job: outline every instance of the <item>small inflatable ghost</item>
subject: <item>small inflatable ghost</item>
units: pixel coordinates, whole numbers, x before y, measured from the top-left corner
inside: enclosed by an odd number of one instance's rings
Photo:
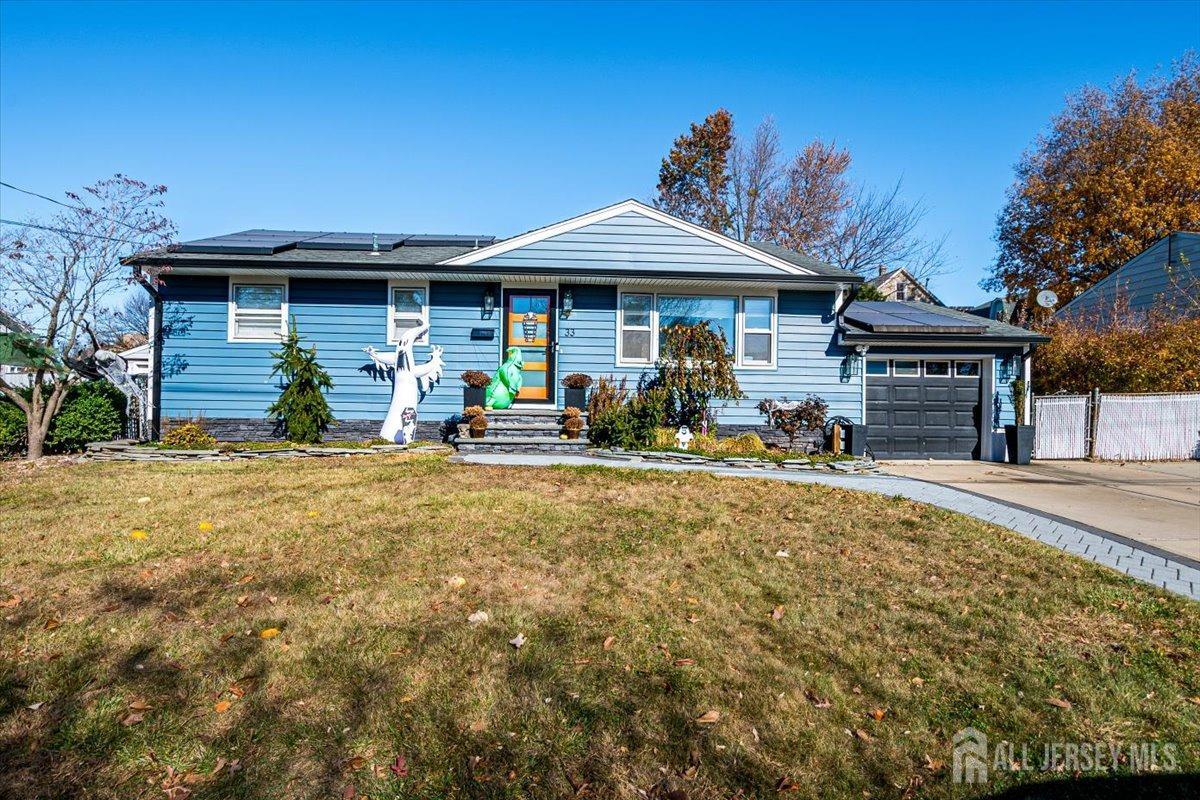
[[[506,352],[506,358],[487,387],[485,405],[487,409],[506,409],[512,406],[523,385],[523,360],[520,348],[516,347],[509,347]]]
[[[694,437],[687,425],[680,426],[675,436],[676,443],[679,448],[686,450],[690,449],[690,444]]]

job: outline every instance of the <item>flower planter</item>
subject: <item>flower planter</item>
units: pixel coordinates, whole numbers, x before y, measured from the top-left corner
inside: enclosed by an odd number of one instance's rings
[[[586,410],[587,397],[587,389],[575,388],[564,388],[564,408],[570,407],[574,407],[584,411]]]
[[[578,440],[580,437],[580,429],[565,428],[564,431],[566,438],[570,440]]]
[[[1008,463],[1022,465],[1029,464],[1031,460],[1035,441],[1035,426],[1027,425],[1004,425]]]
[[[476,387],[464,386],[463,391],[463,407],[467,408],[471,406],[484,406],[486,398],[486,387]]]
[[[473,427],[469,429],[470,438],[480,439],[485,438],[486,432],[486,428],[473,428]]]

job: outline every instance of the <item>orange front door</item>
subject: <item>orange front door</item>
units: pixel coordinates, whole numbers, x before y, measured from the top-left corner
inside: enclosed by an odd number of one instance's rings
[[[555,399],[553,394],[555,317],[555,292],[551,290],[507,290],[505,294],[505,310],[506,322],[504,347],[520,347],[524,364],[523,371],[523,386],[517,397],[517,402],[551,402]]]

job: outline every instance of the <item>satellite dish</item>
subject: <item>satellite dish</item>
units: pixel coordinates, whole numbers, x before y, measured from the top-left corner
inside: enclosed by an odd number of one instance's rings
[[[1038,292],[1036,296],[1036,303],[1043,308],[1052,308],[1057,304],[1058,300],[1057,295],[1053,290],[1045,289]]]

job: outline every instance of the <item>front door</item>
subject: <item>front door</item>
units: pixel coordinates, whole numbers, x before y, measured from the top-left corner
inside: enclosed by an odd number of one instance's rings
[[[520,347],[523,361],[523,385],[516,402],[541,403],[555,402],[553,390],[556,292],[552,290],[535,290],[511,289],[505,291],[505,325],[504,348]]]

